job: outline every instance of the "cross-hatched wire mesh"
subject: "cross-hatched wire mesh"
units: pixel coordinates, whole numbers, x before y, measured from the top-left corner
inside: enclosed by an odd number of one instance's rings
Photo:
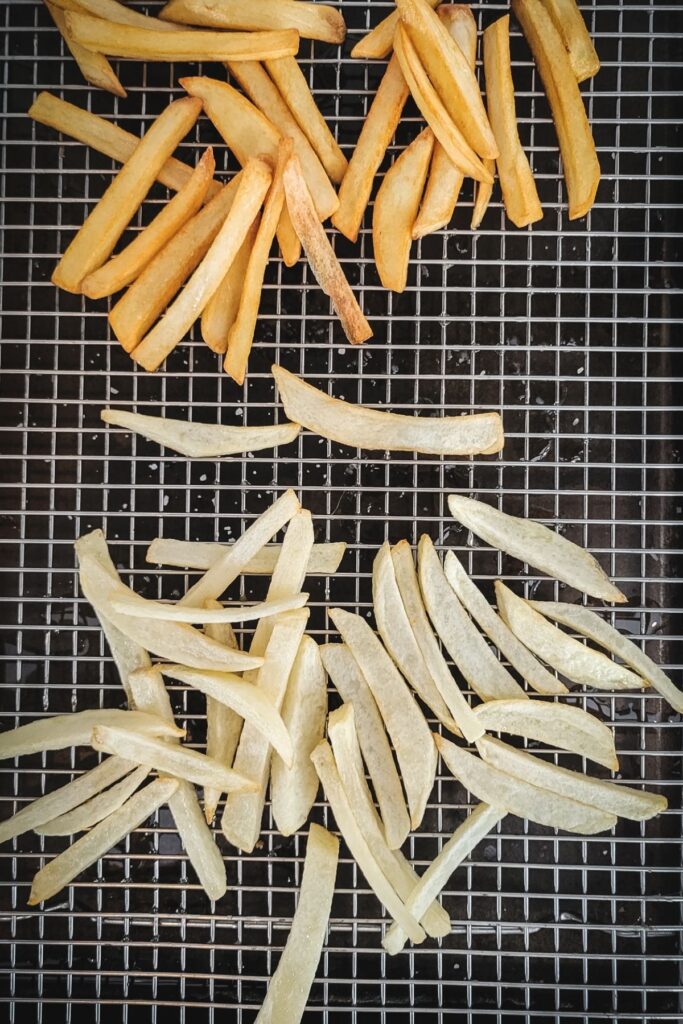
[[[612,618],[680,680],[680,393],[675,389],[682,305],[674,286],[680,255],[680,13],[677,4],[626,0],[582,5],[603,63],[599,77],[583,86],[604,171],[595,207],[587,219],[569,223],[549,109],[525,43],[515,28],[512,44],[521,134],[536,173],[546,216],[530,230],[518,231],[505,221],[498,192],[477,235],[468,230],[472,196],[467,185],[450,229],[422,240],[413,250],[407,292],[395,297],[381,289],[373,263],[369,215],[357,246],[337,236],[335,246],[373,324],[376,337],[362,348],[349,348],[305,262],[288,271],[277,257],[270,262],[248,380],[241,390],[225,377],[195,331],[154,375],[137,372],[107,330],[106,304],[55,291],[49,280],[56,258],[116,170],[111,161],[28,120],[24,112],[42,87],[140,132],[180,89],[181,67],[125,61],[114,63],[130,95],[124,102],[85,86],[42,5],[31,0],[2,0],[3,68],[2,489],[2,727],[73,709],[122,705],[122,692],[93,612],[78,592],[72,543],[79,534],[101,526],[126,577],[146,596],[178,597],[190,577],[144,564],[145,546],[157,535],[200,540],[233,539],[286,487],[294,486],[314,515],[318,539],[347,540],[350,549],[334,579],[310,581],[313,635],[328,636],[325,607],[332,603],[369,613],[371,561],[379,543],[428,532],[441,546],[454,548],[487,591],[499,573],[523,589],[521,565],[473,542],[448,516],[446,495],[457,489],[552,524],[595,551],[630,599]],[[655,693],[585,694],[579,688],[570,699],[615,725],[622,775],[667,794],[670,810],[644,825],[621,821],[613,834],[581,839],[506,818],[455,875],[444,894],[454,932],[392,959],[381,952],[382,911],[344,849],[328,938],[305,1018],[310,1021],[492,1020],[497,1016],[547,1022],[681,1019],[681,721]],[[261,847],[246,857],[222,843],[231,889],[215,908],[206,902],[164,810],[42,909],[25,906],[31,875],[66,842],[27,834],[0,849],[2,996],[9,1021],[252,1022],[282,947],[294,908],[306,839],[278,837],[266,810]],[[437,414],[491,408],[502,411],[508,440],[503,455],[471,461],[358,452],[310,435],[273,455],[191,462],[99,423],[103,405],[239,424],[278,419],[269,367],[273,358],[348,401]],[[383,66],[348,59],[353,41],[393,5],[343,0],[350,38],[342,49],[303,42],[299,57],[324,113],[350,154]],[[93,753],[82,749],[0,763],[2,818],[94,763]],[[462,817],[470,795],[441,773],[422,827],[407,848],[421,872]],[[204,700],[176,686],[173,701],[193,740],[202,743]],[[236,167],[205,118],[179,154],[192,162],[202,142],[216,145],[220,171]],[[410,105],[383,169],[420,125]],[[532,575],[526,591],[540,597],[567,596],[567,590]],[[504,3],[473,4],[481,27],[506,10]],[[234,594],[262,597],[264,580],[244,579]],[[157,187],[141,216],[148,219],[166,195]],[[332,821],[320,801],[313,818]]]

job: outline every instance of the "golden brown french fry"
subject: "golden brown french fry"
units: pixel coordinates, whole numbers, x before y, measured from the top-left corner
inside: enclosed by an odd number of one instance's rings
[[[395,11],[386,17],[355,45],[351,52],[351,57],[357,59],[363,58],[368,59],[382,59],[390,54],[393,46],[393,40],[395,29],[400,17],[399,11]],[[428,0],[430,6],[437,7],[441,0]]]
[[[465,175],[487,183],[492,177],[451,118],[433,86],[403,25],[399,24],[395,36],[394,44],[395,54],[408,87],[420,111],[444,149],[452,164]]]
[[[260,30],[295,29],[301,37],[332,43],[342,43],[346,35],[346,26],[341,12],[335,8],[318,3],[303,2],[303,0],[204,0],[171,0],[161,11],[161,17],[178,23],[223,29],[256,31]]]
[[[340,185],[348,166],[348,162],[321,113],[311,92],[305,77],[296,59],[291,56],[265,62],[267,70],[293,115],[315,151],[332,182]]]
[[[93,51],[112,56],[158,61],[200,61],[261,60],[296,54],[299,46],[299,36],[295,29],[269,32],[220,32],[191,30],[172,32],[120,24],[85,14],[65,12],[66,25],[76,41]]]
[[[120,97],[124,98],[128,95],[106,57],[87,48],[80,44],[74,37],[66,22],[65,12],[56,5],[45,0],[45,5],[62,37],[64,42],[77,64],[85,80],[92,85],[103,89]]]
[[[223,224],[202,261],[179,295],[156,326],[149,332],[132,353],[133,360],[148,370],[155,370],[179,342],[198,317],[225,275],[241,246],[264,198],[272,178],[271,168],[265,160],[257,159],[248,163],[241,175],[240,182],[233,204]]]
[[[332,223],[342,234],[353,242],[357,240],[360,225],[369,200],[375,176],[398,125],[409,91],[395,54],[389,63],[372,102],[350,161],[339,190],[339,207],[332,217]]]
[[[381,282],[385,288],[400,293],[406,288],[413,225],[419,208],[434,144],[434,136],[431,128],[425,128],[399,156],[385,175],[375,200],[373,211],[373,235],[374,257]]]
[[[227,352],[224,363],[224,370],[239,384],[243,383],[254,336],[265,272],[284,201],[283,173],[285,164],[292,152],[292,141],[288,138],[280,140],[278,162],[264,207],[259,228],[254,241],[242,282],[241,294],[237,314],[229,331]]]
[[[110,295],[131,283],[183,226],[200,208],[209,185],[213,179],[215,163],[211,146],[205,152],[188,182],[162,209],[150,225],[141,231],[129,245],[83,281],[82,286],[83,293],[91,298],[100,298]]]
[[[532,172],[518,135],[515,107],[514,86],[511,73],[508,14],[488,26],[483,35],[483,57],[486,81],[487,107],[491,125],[499,150],[497,166],[506,214],[517,227],[524,227],[541,219],[543,214]]]
[[[52,275],[53,283],[69,292],[80,292],[84,278],[101,266],[108,257],[156,178],[158,171],[195,122],[201,109],[201,102],[190,97],[172,102],[150,128],[71,242]]]
[[[230,268],[218,288],[209,301],[201,316],[201,333],[204,341],[213,352],[224,355],[227,350],[229,332],[235,321],[240,302],[243,281],[260,222],[260,215],[256,216]]]
[[[595,75],[600,70],[600,62],[582,14],[574,0],[543,0],[544,5],[559,32],[568,51],[570,64],[579,83]]]
[[[478,182],[475,183],[475,199],[470,227],[473,231],[478,229],[490,202],[493,190],[493,184]],[[494,175],[496,165],[495,161],[485,158],[484,165],[489,172]]]
[[[50,0],[54,5],[66,11],[82,12],[117,23],[135,26],[142,28],[151,28],[163,31],[178,31],[178,26],[140,13],[115,0]]]
[[[301,243],[292,223],[286,203],[283,206],[280,219],[277,230],[277,237],[283,261],[287,267],[292,267],[297,263],[301,255]]]
[[[312,198],[307,186],[297,157],[293,155],[287,162],[284,171],[284,184],[287,206],[296,231],[300,239],[314,275],[323,291],[329,296],[347,337],[352,344],[359,344],[372,336],[372,330],[359,305],[317,215]]]
[[[568,196],[568,214],[570,220],[581,218],[587,214],[593,205],[600,178],[600,167],[591,130],[579,88],[563,41],[546,7],[538,0],[513,0],[512,9],[520,24],[530,47],[548,98],[558,138]]]

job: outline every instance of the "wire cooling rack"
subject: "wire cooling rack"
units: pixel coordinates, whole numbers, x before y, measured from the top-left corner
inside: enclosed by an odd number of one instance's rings
[[[680,10],[674,2],[583,3],[602,61],[601,73],[584,87],[603,170],[597,202],[587,221],[568,222],[550,114],[524,42],[516,32],[512,51],[522,136],[536,173],[546,217],[529,231],[506,225],[497,192],[478,234],[468,231],[472,196],[466,188],[452,227],[415,246],[406,293],[397,298],[380,289],[367,219],[358,246],[336,237],[335,246],[375,328],[375,339],[361,348],[349,348],[304,262],[288,271],[277,258],[269,266],[256,344],[244,390],[227,380],[195,332],[154,376],[137,372],[107,330],[106,305],[55,291],[48,280],[56,259],[115,169],[110,161],[29,121],[24,114],[38,90],[48,88],[139,133],[179,90],[181,68],[120,61],[127,101],[85,87],[42,6],[32,0],[0,0],[4,50],[3,148],[2,536],[2,728],[56,712],[122,704],[121,690],[92,611],[78,593],[72,545],[78,534],[102,526],[128,579],[146,596],[178,597],[188,578],[144,564],[145,545],[157,535],[206,540],[235,538],[285,487],[294,486],[315,517],[318,539],[347,540],[350,550],[334,579],[311,581],[313,635],[326,636],[326,604],[370,611],[370,564],[379,543],[428,532],[439,545],[455,548],[486,588],[498,573],[522,586],[519,565],[473,543],[449,518],[445,498],[452,489],[473,494],[554,525],[595,551],[630,600],[612,619],[676,676],[681,661],[680,522],[680,294],[674,290],[680,243]],[[576,694],[569,698],[614,724],[624,778],[646,783],[669,797],[669,812],[643,825],[621,821],[613,834],[581,839],[506,818],[455,875],[444,894],[454,933],[392,959],[381,953],[382,911],[344,849],[327,944],[311,994],[306,1021],[487,1021],[499,1017],[547,1022],[681,1020],[681,722],[655,694]],[[266,811],[261,847],[249,857],[223,845],[231,889],[215,908],[206,902],[163,810],[152,826],[140,829],[42,910],[25,906],[31,876],[65,841],[26,835],[0,850],[1,995],[10,1022],[252,1022],[288,932],[306,840],[278,836]],[[508,440],[503,455],[473,461],[356,452],[307,434],[279,454],[192,463],[99,423],[105,404],[229,423],[266,423],[278,418],[269,367],[273,358],[347,400],[411,411],[502,410]],[[343,50],[304,42],[300,58],[322,109],[349,154],[383,66],[348,60],[352,43],[392,5],[343,0],[350,38]],[[80,750],[0,764],[2,818],[95,761]],[[408,853],[421,871],[462,818],[470,796],[448,776],[440,775],[422,829],[410,840]],[[203,700],[178,688],[172,700],[197,744],[203,737]],[[181,148],[188,161],[217,137],[205,120]],[[418,131],[417,111],[409,106],[390,157]],[[500,3],[473,4],[481,25],[504,11]],[[556,597],[557,585],[531,576],[527,592]],[[244,579],[241,593],[260,597],[264,581]],[[219,144],[217,166],[232,172],[235,161]],[[165,193],[158,188],[141,216],[149,217]],[[313,818],[329,820],[320,802]]]

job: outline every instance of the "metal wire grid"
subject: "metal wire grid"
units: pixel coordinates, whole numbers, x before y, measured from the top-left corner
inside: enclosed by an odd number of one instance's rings
[[[348,348],[306,266],[271,262],[249,377],[241,392],[221,374],[196,333],[156,375],[138,374],[106,330],[106,305],[59,293],[48,282],[55,259],[115,170],[111,162],[28,121],[24,114],[37,90],[48,87],[139,132],[178,91],[180,69],[121,61],[119,74],[131,93],[125,103],[85,87],[40,4],[4,0],[3,196],[2,491],[2,722],[8,727],[44,714],[122,703],[120,687],[92,613],[77,591],[72,544],[80,533],[102,526],[131,582],[147,596],[178,597],[188,577],[144,565],[144,548],[156,534],[205,540],[233,538],[286,487],[295,486],[314,515],[319,539],[347,539],[350,550],[333,580],[311,580],[313,635],[326,636],[325,607],[332,603],[369,611],[371,560],[378,544],[427,531],[441,545],[454,547],[486,588],[498,574],[540,597],[565,596],[563,589],[532,576],[522,585],[519,565],[477,545],[449,519],[445,497],[454,488],[495,500],[502,494],[504,509],[562,525],[564,534],[592,548],[629,596],[629,606],[612,617],[674,674],[680,670],[680,397],[675,388],[682,304],[674,275],[681,255],[678,210],[680,20],[676,3],[583,4],[604,67],[585,89],[605,176],[588,222],[568,223],[549,112],[522,39],[513,39],[518,111],[546,212],[541,224],[521,233],[505,224],[498,195],[476,237],[467,229],[472,197],[466,193],[450,230],[426,239],[414,250],[407,293],[391,297],[378,286],[367,219],[358,245],[334,241],[375,328],[375,340],[361,349]],[[327,944],[305,1020],[353,1021],[520,1018],[538,1021],[679,1020],[681,1016],[680,721],[655,695],[577,695],[570,698],[614,723],[624,779],[641,780],[667,794],[671,809],[645,826],[621,821],[614,835],[580,840],[507,818],[454,877],[444,898],[455,925],[451,937],[390,960],[381,951],[382,913],[344,849]],[[246,858],[224,846],[231,889],[216,908],[206,903],[163,810],[152,828],[141,829],[42,911],[25,907],[28,883],[42,860],[63,848],[63,841],[26,835],[0,851],[2,994],[11,1021],[252,1021],[284,941],[295,902],[305,841],[278,837],[267,812],[261,850]],[[264,423],[278,417],[268,368],[273,358],[349,400],[407,410],[501,409],[508,438],[503,456],[471,462],[354,452],[310,435],[277,453],[216,462],[187,462],[123,433],[101,429],[98,410],[108,404],[237,423]],[[354,39],[392,5],[343,0],[351,40],[343,49],[304,45],[301,63],[339,140],[350,152],[382,68],[346,59]],[[91,754],[79,751],[0,764],[2,817],[93,763]],[[424,824],[407,851],[422,870],[470,804],[467,792],[441,774]],[[203,708],[199,695],[175,688],[173,700],[193,739],[201,744]],[[216,136],[205,122],[181,148],[188,160]],[[417,132],[417,112],[408,107],[395,150]],[[244,579],[242,596],[262,596],[264,580]],[[473,5],[485,25],[506,5]],[[159,188],[141,216],[148,217],[165,194]],[[222,146],[218,161],[235,168]]]

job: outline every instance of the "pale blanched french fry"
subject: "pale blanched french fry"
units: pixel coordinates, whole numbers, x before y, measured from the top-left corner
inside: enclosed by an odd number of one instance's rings
[[[135,770],[123,780],[67,813],[52,819],[40,826],[34,828],[37,834],[53,836],[69,836],[93,826],[118,809],[142,784],[149,773],[149,768],[143,767]]]
[[[232,708],[208,695],[206,701],[207,734],[206,743],[206,754],[228,767],[232,766],[244,720]],[[207,624],[204,631],[213,639],[235,649],[239,646],[232,627],[228,624]],[[213,822],[222,792],[212,787],[206,787],[203,793],[205,819],[209,825]],[[206,608],[222,608],[220,602],[211,600],[206,602]]]
[[[321,645],[320,652],[325,668],[344,701],[353,704],[358,738],[380,809],[386,840],[390,849],[396,850],[403,844],[410,830],[410,822],[402,787],[382,719],[375,700],[357,663],[348,647],[343,643]]]
[[[268,601],[246,606],[234,605],[213,609],[203,607],[197,608],[185,605],[167,604],[142,598],[132,593],[111,598],[113,610],[126,615],[135,615],[142,614],[145,618],[193,624],[247,622],[275,615],[303,607],[307,602],[309,594],[303,593],[278,601]]]
[[[310,637],[303,635],[290,676],[282,708],[282,719],[291,739],[294,760],[288,766],[277,751],[273,752],[271,766],[271,804],[274,821],[279,832],[286,836],[293,835],[305,824],[318,790],[318,778],[310,758],[312,751],[323,738],[327,713],[327,678],[316,642]]]
[[[479,182],[475,182],[475,199],[470,227],[474,231],[480,227],[484,215],[489,205],[492,196],[493,188],[493,184]],[[483,160],[485,168],[490,172],[493,178],[496,166],[496,162],[487,158]]]
[[[585,216],[593,205],[600,179],[600,167],[593,137],[577,82],[564,42],[553,21],[548,10],[540,0],[512,0],[512,9],[520,24],[530,47],[547,95],[557,133],[568,196],[568,216],[571,221]]]
[[[486,81],[488,115],[499,150],[499,155],[496,161],[504,203],[507,215],[516,227],[524,227],[541,219],[543,214],[533,174],[519,138],[515,106],[514,85],[511,72],[509,32],[509,15],[505,15],[487,27],[483,35],[483,57]]]
[[[67,291],[80,292],[84,278],[102,265],[112,252],[119,238],[145,197],[164,163],[195,122],[201,109],[201,103],[193,98],[185,98],[171,103],[154,122],[72,240],[52,275],[53,283]]]
[[[579,83],[595,75],[600,70],[600,62],[582,14],[574,0],[543,0],[543,4],[560,34],[568,51],[570,64]]]
[[[114,293],[132,282],[184,225],[201,208],[208,188],[213,179],[215,165],[212,149],[208,147],[190,179],[162,209],[152,223],[142,230],[128,246],[81,282],[83,293],[93,299],[105,297]]]
[[[504,440],[500,416],[496,412],[462,416],[440,417],[419,417],[385,412],[356,405],[328,396],[275,363],[272,369],[286,414],[291,420],[324,437],[349,446],[374,450],[416,451],[428,454],[449,455],[494,454],[502,449]]]
[[[372,330],[360,307],[317,215],[313,199],[304,178],[300,163],[296,156],[292,155],[286,164],[283,172],[286,203],[289,214],[317,282],[331,301],[332,305],[340,320],[346,337],[353,344],[359,344],[372,337]]]
[[[258,158],[248,162],[243,171],[234,201],[226,218],[203,259],[181,292],[155,327],[149,332],[132,353],[133,360],[147,370],[155,370],[175,347],[199,316],[227,272],[242,244],[270,186],[272,171],[265,161]]]
[[[308,837],[300,893],[289,936],[275,972],[270,982],[262,1007],[257,1016],[255,1024],[300,1024],[323,947],[334,894],[339,850],[339,841],[323,828],[311,823]]]
[[[498,151],[488,120],[475,75],[465,55],[454,41],[443,23],[426,0],[397,0],[401,23],[409,35],[421,62],[449,116],[471,148],[482,158],[496,159]],[[399,34],[397,30],[394,43],[396,49]]]
[[[125,804],[83,836],[45,866],[34,877],[28,903],[32,906],[45,901],[57,893],[83,871],[97,861],[154,813],[160,806],[168,801],[179,785],[176,779],[163,778],[154,781],[131,797]]]
[[[437,633],[452,659],[469,685],[484,701],[503,699],[522,699],[527,695],[495,656],[465,611],[454,591],[449,584],[431,539],[423,534],[418,545],[418,571],[420,586],[426,609]]]
[[[501,617],[516,636],[540,659],[570,680],[585,685],[608,690],[638,689],[649,685],[641,677],[565,633],[514,593],[500,581],[495,581],[496,597]]]
[[[329,609],[329,616],[356,660],[377,704],[394,747],[407,797],[412,827],[416,830],[422,820],[433,785],[437,758],[431,734],[421,710],[387,652],[366,621],[359,616],[338,608]]]
[[[223,29],[259,31],[278,29],[294,29],[302,37],[330,43],[340,43],[345,40],[346,26],[341,12],[333,7],[301,0],[258,0],[257,4],[246,0],[169,0],[161,13],[162,18],[183,24]]]
[[[463,606],[511,665],[533,689],[542,694],[559,694],[568,692],[566,686],[547,670],[509,628],[489,604],[478,588],[469,577],[453,552],[448,551],[444,563],[444,571],[447,579]]]
[[[597,561],[590,553],[551,529],[533,521],[509,515],[486,503],[452,493],[447,500],[451,515],[473,533],[492,546],[563,582],[596,598],[617,603],[624,603],[627,599],[611,582]]]
[[[117,726],[151,736],[176,737],[184,735],[184,730],[153,715],[142,712],[117,709],[97,709],[43,718],[0,734],[0,760],[49,751],[60,750],[68,747],[89,745],[93,729],[99,725]]]
[[[67,11],[84,12],[114,22],[145,28],[152,28],[161,31],[178,31],[178,26],[140,13],[115,0],[52,0],[53,4]]]
[[[143,271],[109,313],[109,324],[126,352],[132,352],[206,254],[225,220],[233,204],[241,178],[241,172],[227,185],[172,238]]]
[[[382,59],[388,56],[392,51],[394,33],[400,17],[399,11],[394,11],[387,16],[355,45],[351,52],[351,58]],[[431,7],[436,7],[442,0],[427,0]]]
[[[346,171],[348,162],[319,109],[297,60],[291,56],[265,62],[267,70],[301,129],[307,137],[332,182],[340,185]],[[301,0],[297,0],[297,6],[301,6]]]
[[[93,51],[111,56],[157,61],[201,61],[260,60],[297,54],[300,35],[294,30],[255,32],[220,32],[192,30],[173,32],[121,24],[83,14],[67,12],[65,16],[67,28],[81,45]]]
[[[223,356],[227,350],[230,329],[235,321],[239,307],[243,282],[260,223],[260,214],[254,220],[230,268],[204,309],[201,316],[201,337],[211,350]]]
[[[384,287],[398,293],[403,292],[406,287],[413,227],[420,205],[434,144],[434,136],[431,128],[426,128],[402,152],[385,175],[376,197],[373,210],[373,244],[375,261],[380,279]]]
[[[86,82],[96,87],[101,88],[122,98],[126,98],[127,94],[125,90],[106,57],[100,53],[96,53],[80,44],[74,36],[67,23],[64,11],[56,4],[44,0],[46,6],[69,51],[76,62]]]
[[[208,570],[225,554],[230,551],[232,544],[175,540],[171,538],[155,538],[146,551],[146,561],[150,563],[199,570]],[[346,549],[346,542],[314,543],[306,570],[306,575],[332,575],[338,569]],[[272,575],[279,556],[281,545],[269,545],[261,548],[240,571],[249,575]]]

